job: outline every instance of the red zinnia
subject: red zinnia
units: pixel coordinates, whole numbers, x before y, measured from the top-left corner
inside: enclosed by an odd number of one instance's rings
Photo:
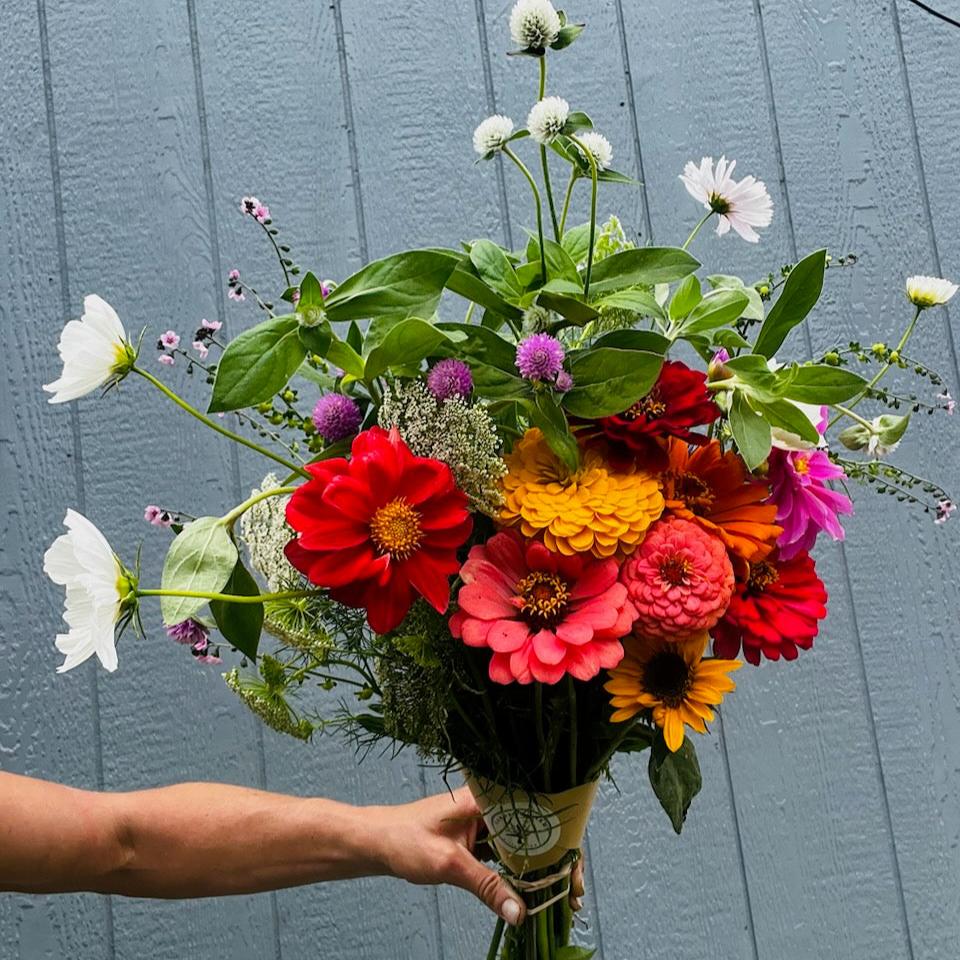
[[[379,634],[397,628],[419,593],[442,614],[449,602],[449,577],[458,570],[457,551],[473,529],[465,494],[456,487],[450,467],[440,461],[413,455],[395,428],[389,432],[375,426],[354,438],[350,459],[336,458],[305,466],[313,477],[294,491],[286,510],[287,523],[300,535],[286,545],[286,558],[314,584],[330,588],[331,598],[349,606],[366,608],[369,626]]]
[[[691,431],[692,426],[710,424],[722,414],[705,387],[706,377],[704,373],[691,369],[680,361],[665,361],[657,381],[647,394],[622,413],[599,420],[598,425],[602,433],[616,446],[624,447],[643,462],[666,465],[665,455],[655,438],[672,436],[694,445],[700,445],[707,442],[707,438]]]
[[[789,661],[797,658],[798,648],[809,649],[818,631],[818,621],[826,616],[827,593],[816,573],[814,560],[806,553],[800,553],[788,560],[763,560],[750,565],[748,579],[738,582],[725,616],[711,631],[714,638],[714,655],[727,659],[735,657],[742,646],[744,658],[757,666],[762,656],[775,661],[782,656]]]
[[[619,639],[629,632],[637,613],[618,579],[618,563],[612,558],[598,559],[588,554],[563,555],[549,551],[542,542],[522,539],[514,530],[507,530],[472,548],[460,575],[464,582],[457,599],[459,609],[450,619],[451,632],[469,646],[490,648],[493,652],[489,665],[489,676],[496,683],[556,683],[566,674],[586,681],[619,663],[624,653]]]

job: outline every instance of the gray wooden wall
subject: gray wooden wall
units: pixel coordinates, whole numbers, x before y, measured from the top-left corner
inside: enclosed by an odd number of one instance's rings
[[[157,576],[165,538],[139,519],[144,501],[216,511],[255,482],[263,468],[206,437],[138,383],[68,409],[48,407],[38,387],[55,377],[57,331],[94,290],[114,304],[130,329],[190,331],[201,317],[224,317],[233,333],[254,320],[254,307],[224,300],[226,270],[236,265],[257,282],[275,281],[260,232],[237,212],[238,197],[253,192],[267,202],[304,263],[333,278],[398,248],[486,235],[517,244],[532,216],[522,185],[492,165],[473,166],[469,137],[476,121],[496,109],[522,122],[534,95],[533,64],[507,57],[507,0],[215,2],[190,0],[2,0],[0,35],[0,301],[3,361],[0,397],[0,767],[115,791],[195,777],[368,802],[414,798],[440,784],[411,760],[356,762],[338,742],[298,745],[261,730],[223,687],[217,668],[200,668],[163,634],[151,610],[147,643],[126,636],[115,676],[87,668],[56,677],[60,594],[41,575],[41,556],[70,504],[86,512],[128,559],[142,538],[147,574]],[[644,763],[617,762],[620,793],[604,788],[588,845],[591,933],[604,958],[956,958],[960,946],[960,657],[957,652],[957,532],[864,491],[845,547],[820,552],[832,613],[815,649],[793,664],[746,669],[712,737],[698,741],[706,783],[682,838],[675,838],[644,783]],[[777,215],[759,247],[704,235],[695,250],[712,268],[759,276],[817,245],[862,256],[856,270],[831,272],[803,353],[857,336],[867,342],[896,335],[905,317],[901,280],[908,271],[960,276],[956,167],[960,134],[960,33],[900,0],[583,0],[569,11],[590,24],[574,52],[551,58],[552,88],[589,113],[615,144],[616,166],[642,178],[643,188],[610,188],[600,203],[646,241],[677,243],[700,214],[676,179],[686,159],[724,152],[767,181]],[[366,880],[249,898],[165,903],[86,896],[0,898],[0,958],[475,958],[483,955],[490,919],[464,895]],[[957,420],[925,421],[902,450],[947,485],[958,486]],[[925,314],[915,350],[958,383],[957,356],[946,310]],[[960,16],[959,0],[938,0],[942,11]]]

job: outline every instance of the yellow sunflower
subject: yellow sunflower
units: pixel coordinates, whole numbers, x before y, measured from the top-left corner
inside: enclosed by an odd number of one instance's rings
[[[609,465],[597,449],[582,450],[580,469],[571,475],[551,450],[539,429],[531,428],[516,444],[506,459],[508,471],[502,482],[504,498],[500,519],[506,525],[518,525],[524,536],[532,538],[541,533],[548,549],[566,555],[589,552],[599,558],[631,554],[642,540],[647,529],[663,513],[664,501],[657,478],[631,466],[623,473]]]
[[[632,636],[624,639],[625,655],[620,664],[609,672],[611,678],[605,685],[615,711],[610,719],[614,722],[626,721],[645,709],[651,710],[654,722],[662,729],[666,745],[672,751],[678,750],[684,741],[684,724],[701,733],[707,733],[706,724],[714,719],[712,707],[722,702],[724,694],[735,690],[735,684],[727,674],[743,666],[739,660],[702,659],[709,636],[705,631],[682,641],[668,641]]]

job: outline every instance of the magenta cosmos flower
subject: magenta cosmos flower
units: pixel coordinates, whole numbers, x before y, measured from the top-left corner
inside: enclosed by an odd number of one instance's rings
[[[618,564],[613,558],[601,560],[582,554],[567,556],[552,553],[539,541],[526,541],[513,530],[494,535],[486,544],[474,546],[460,572],[464,584],[457,599],[459,609],[450,619],[451,632],[470,646],[493,650],[488,676],[497,683],[556,683],[568,674],[585,681],[618,664],[624,653],[619,639],[629,633],[637,614],[625,588],[618,580]]]
[[[853,514],[853,506],[848,496],[825,485],[827,481],[840,479],[846,476],[841,467],[831,461],[825,450],[820,449],[787,451],[775,448],[770,452],[768,477],[771,487],[771,501],[777,505],[776,522],[784,529],[777,542],[780,559],[787,560],[811,549],[819,533],[824,530],[835,540],[843,540],[845,535],[838,516]]]

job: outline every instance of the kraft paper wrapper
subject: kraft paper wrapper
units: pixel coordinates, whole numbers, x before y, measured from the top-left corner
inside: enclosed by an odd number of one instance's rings
[[[466,782],[482,812],[492,842],[504,864],[517,875],[555,865],[568,851],[581,848],[587,824],[598,787],[598,780],[558,793],[538,793],[531,795],[521,790],[510,789],[465,772]]]

